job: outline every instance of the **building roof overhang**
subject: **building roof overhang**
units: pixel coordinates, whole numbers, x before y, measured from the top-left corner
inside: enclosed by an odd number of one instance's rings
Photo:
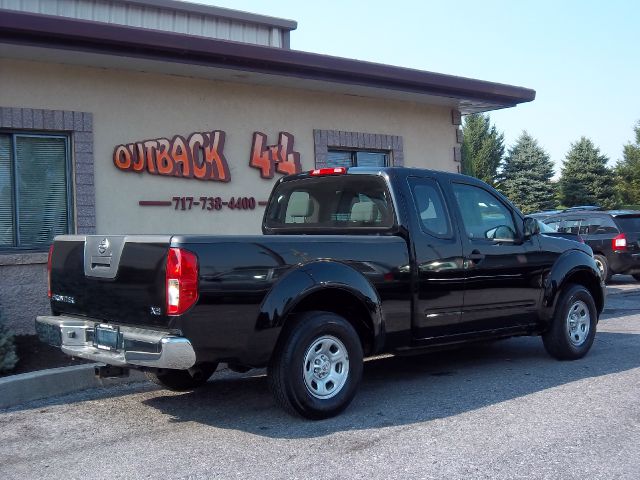
[[[289,50],[126,26],[5,10],[0,10],[0,56],[67,63],[158,72],[231,81],[325,91],[378,98],[387,98],[450,106],[464,113],[478,112],[510,107],[534,100],[536,91],[526,88],[425,71],[293,50]]]

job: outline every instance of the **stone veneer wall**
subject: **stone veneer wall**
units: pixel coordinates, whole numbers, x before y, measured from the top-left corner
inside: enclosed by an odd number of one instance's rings
[[[5,323],[15,334],[35,334],[34,325],[36,315],[50,314],[49,300],[47,296],[47,253],[33,253],[29,254],[0,254],[0,305]]]
[[[68,134],[71,141],[74,193],[73,203],[75,220],[74,225],[75,232],[90,234],[95,232],[95,202],[93,136],[93,113],[55,110],[7,107],[0,107],[0,131],[11,131]],[[47,295],[47,252],[23,252],[16,250],[0,252],[0,304],[6,324],[16,334],[35,334],[34,320],[37,315],[50,313],[49,302]]]

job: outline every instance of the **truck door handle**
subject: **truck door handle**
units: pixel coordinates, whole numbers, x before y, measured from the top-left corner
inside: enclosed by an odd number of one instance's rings
[[[477,250],[473,250],[469,256],[468,255],[468,259],[474,262],[477,262],[485,258],[485,255],[481,253],[481,252]]]

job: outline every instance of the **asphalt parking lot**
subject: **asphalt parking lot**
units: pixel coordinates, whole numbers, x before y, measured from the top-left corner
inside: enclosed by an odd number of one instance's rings
[[[559,362],[547,356],[539,338],[519,338],[457,351],[404,358],[387,357],[367,362],[360,392],[349,409],[339,417],[316,423],[290,417],[274,406],[262,371],[243,375],[221,372],[199,391],[182,394],[166,392],[145,383],[88,391],[0,411],[0,479],[34,478],[244,478],[380,478],[510,478],[580,479],[587,478],[640,478],[640,284],[630,277],[616,277],[609,289],[608,302],[590,355],[577,362]]]

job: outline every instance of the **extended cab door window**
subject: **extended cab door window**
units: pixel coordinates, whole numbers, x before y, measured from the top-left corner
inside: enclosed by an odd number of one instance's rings
[[[419,182],[413,181],[413,186],[414,204],[416,208],[421,227],[424,232],[433,236],[444,238],[451,237],[451,228],[448,214],[446,210],[443,198],[435,182],[424,179]]]
[[[414,176],[408,178],[412,200],[408,207],[413,208],[415,213],[409,215],[412,223],[412,237],[415,250],[417,268],[414,277],[418,283],[418,297],[413,319],[412,328],[414,339],[424,339],[460,333],[460,318],[464,297],[464,263],[460,238],[450,219],[449,212],[439,185],[434,179]]]

